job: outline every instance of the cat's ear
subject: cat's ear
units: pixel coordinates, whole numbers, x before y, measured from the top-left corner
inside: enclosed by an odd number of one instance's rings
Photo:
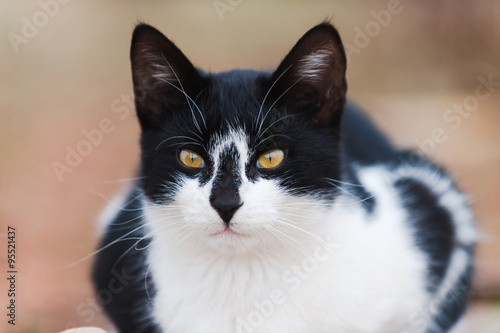
[[[299,112],[306,112],[310,113],[315,123],[328,126],[339,126],[346,98],[347,85],[345,76],[347,63],[344,49],[338,32],[330,23],[322,23],[309,30],[296,44],[284,59],[273,74],[270,83],[274,83],[277,88],[273,94],[275,98],[279,98]]]
[[[142,127],[157,127],[162,119],[167,115],[174,112],[181,103],[190,103],[190,99],[200,82],[200,76],[195,68],[174,43],[153,27],[145,24],[139,24],[134,30],[132,39],[130,56],[131,60],[136,109]]]

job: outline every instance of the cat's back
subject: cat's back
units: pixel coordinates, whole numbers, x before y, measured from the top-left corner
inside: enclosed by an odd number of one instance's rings
[[[399,214],[400,224],[411,237],[412,246],[421,254],[425,265],[425,289],[431,297],[434,307],[429,306],[418,314],[415,318],[425,318],[430,326],[429,332],[442,332],[452,328],[465,309],[472,276],[475,233],[472,213],[468,207],[467,198],[456,186],[451,177],[440,167],[412,151],[396,149],[366,116],[352,104],[348,104],[345,110],[342,129],[346,166],[344,173],[346,180],[342,185],[342,190],[361,204],[367,215],[367,223],[384,223]],[[379,247],[390,246],[391,240],[388,240]]]
[[[398,151],[384,134],[383,135],[367,115],[351,102],[347,102],[343,115],[341,127],[344,147],[347,159],[360,164],[366,165],[397,160],[398,156]]]

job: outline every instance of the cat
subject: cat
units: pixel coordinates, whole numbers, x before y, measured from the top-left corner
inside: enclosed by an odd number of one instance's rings
[[[131,63],[137,115],[142,131],[140,169],[137,183],[110,204],[103,219],[101,247],[94,264],[93,279],[99,301],[119,332],[210,333],[397,333],[439,333],[460,331],[471,285],[475,236],[474,218],[466,199],[443,169],[409,151],[397,150],[362,112],[346,99],[346,55],[338,32],[330,23],[324,22],[309,30],[288,53],[274,72],[235,70],[213,74],[197,69],[175,45],[154,27],[141,23],[134,29],[131,46]]]

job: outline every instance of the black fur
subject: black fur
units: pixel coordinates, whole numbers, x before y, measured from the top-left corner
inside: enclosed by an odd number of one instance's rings
[[[404,178],[399,180],[394,184],[396,189],[400,192],[400,197],[407,211],[408,216],[413,225],[414,232],[416,243],[428,257],[429,272],[428,289],[433,294],[441,283],[444,277],[452,253],[455,247],[455,232],[453,222],[449,212],[438,203],[438,198],[427,186],[412,178]]]
[[[154,28],[142,23],[135,29],[132,40],[131,59],[137,114],[142,129],[140,183],[114,221],[109,225],[101,244],[104,249],[98,254],[93,273],[96,291],[108,290],[116,278],[116,273],[124,270],[134,278],[102,305],[120,332],[160,332],[148,319],[152,305],[148,296],[154,297],[155,289],[152,281],[146,281],[146,266],[147,249],[136,252],[135,247],[147,247],[149,239],[137,241],[148,234],[143,225],[140,197],[144,194],[151,202],[166,203],[175,195],[179,176],[197,178],[201,185],[209,181],[215,169],[209,154],[213,138],[223,136],[233,129],[245,129],[253,155],[245,171],[249,180],[254,182],[261,178],[277,179],[282,187],[297,196],[312,195],[328,204],[332,204],[340,191],[347,192],[360,201],[368,214],[373,213],[377,201],[360,183],[355,171],[355,167],[382,164],[389,166],[398,164],[407,153],[396,150],[363,113],[350,104],[345,107],[347,85],[345,80],[346,58],[338,32],[329,24],[323,23],[313,28],[302,37],[273,73],[239,70],[213,74],[196,69],[174,44]],[[395,184],[412,220],[416,245],[429,257],[428,290],[433,293],[442,281],[455,243],[453,226],[449,212],[439,205],[437,198],[426,186],[410,178],[404,178]],[[239,178],[235,172],[237,155],[235,150],[222,153],[223,168],[218,170],[210,201],[228,226],[235,211],[242,203],[238,194]],[[435,318],[443,332],[452,326],[464,311],[471,277],[472,267],[462,276],[463,292],[453,297],[454,302],[444,303]],[[282,164],[272,169],[263,170],[256,167],[257,157],[274,147],[284,150],[286,156]],[[328,63],[317,77],[308,76],[301,69],[310,54],[324,52]],[[181,149],[192,149],[204,159],[206,167],[198,169],[186,167],[177,159]]]
[[[343,144],[349,157],[350,161],[364,165],[370,165],[395,161],[400,154],[385,136],[381,133],[379,129],[374,126],[373,122],[352,103],[347,103],[342,122]]]
[[[453,327],[465,311],[468,301],[472,284],[473,270],[472,260],[471,260],[468,268],[462,274],[455,288],[445,295],[439,305],[439,310],[433,317],[434,322],[437,324],[438,328],[434,329],[430,329],[427,333],[442,333]],[[473,254],[473,249],[471,248],[467,250],[472,257]]]
[[[345,77],[346,59],[338,33],[331,25],[323,24],[310,30],[296,45],[274,73],[265,73],[246,70],[237,70],[215,74],[208,74],[194,70],[193,66],[176,46],[155,29],[146,25],[137,26],[133,36],[131,55],[137,111],[143,131],[141,139],[142,163],[142,174],[147,175],[142,184],[147,196],[156,201],[164,201],[175,192],[175,186],[165,189],[164,184],[176,184],[175,176],[180,172],[207,181],[213,167],[206,153],[209,149],[210,138],[224,135],[232,128],[245,128],[251,139],[250,145],[255,151],[255,158],[271,148],[278,147],[287,149],[287,158],[283,164],[273,170],[257,170],[253,163],[247,172],[250,179],[261,177],[278,179],[284,187],[299,195],[309,194],[313,189],[323,193],[324,199],[332,200],[336,190],[326,179],[340,179],[341,152],[339,148],[341,115],[345,101],[346,82]],[[332,50],[330,71],[315,79],[300,79],[300,61],[316,49],[324,49],[326,44]],[[202,170],[185,169],[176,162],[179,148],[187,148],[195,151],[203,157],[208,165]],[[161,66],[173,70],[172,82],[154,81],[154,76],[147,73]],[[158,49],[158,65],[145,53],[152,51],[145,45],[153,41]],[[180,90],[185,91],[193,100],[188,100]],[[295,177],[281,177],[285,172]],[[187,128],[191,134],[186,138]],[[153,64],[145,65],[149,59]],[[307,147],[315,147],[314,151]]]
[[[428,259],[427,289],[434,294],[442,284],[454,250],[458,247],[463,249],[471,258],[474,251],[473,247],[465,247],[457,242],[455,228],[450,211],[440,205],[438,197],[424,184],[413,178],[401,178],[394,184],[400,195],[401,200],[406,208],[409,219],[413,226],[415,243],[426,255]],[[428,333],[443,333],[451,329],[464,312],[469,296],[473,274],[472,260],[469,260],[469,265],[460,277],[459,281],[449,293],[441,296],[437,313],[432,317],[437,326],[429,329]],[[425,167],[432,167],[435,172],[445,174],[442,170],[429,164]],[[409,151],[401,155],[408,157]]]
[[[209,200],[211,205],[217,212],[227,226],[229,226],[232,218],[236,211],[243,204],[239,195],[238,189],[241,183],[240,176],[233,171],[238,168],[237,167],[240,157],[238,152],[235,146],[231,144],[230,148],[222,152],[220,157],[222,166],[218,171],[213,186],[211,195]]]
[[[148,319],[152,310],[152,304],[149,297],[154,297],[155,293],[154,283],[150,279],[146,280],[147,264],[146,266],[147,250],[136,250],[140,248],[146,248],[149,243],[149,238],[139,241],[149,232],[143,227],[142,211],[140,199],[141,195],[140,191],[133,191],[127,201],[127,202],[119,213],[109,226],[99,248],[104,249],[98,253],[93,269],[92,276],[98,301],[104,309],[119,331],[125,333],[135,333],[139,332],[150,333],[160,332],[156,326]]]

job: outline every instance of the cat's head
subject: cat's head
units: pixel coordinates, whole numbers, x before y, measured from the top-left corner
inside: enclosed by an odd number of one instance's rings
[[[273,73],[245,70],[236,70],[215,74],[207,74],[197,69],[172,42],[156,29],[144,24],[137,26],[132,39],[131,58],[136,107],[142,130],[141,184],[147,203],[146,211],[154,233],[165,238],[165,242],[190,243],[226,251],[230,249],[244,251],[275,246],[296,246],[317,234],[326,222],[322,221],[323,211],[334,201],[337,194],[332,179],[339,179],[341,153],[339,149],[340,125],[347,87],[345,78],[346,58],[339,34],[332,25],[324,23],[311,29],[296,44]]]

